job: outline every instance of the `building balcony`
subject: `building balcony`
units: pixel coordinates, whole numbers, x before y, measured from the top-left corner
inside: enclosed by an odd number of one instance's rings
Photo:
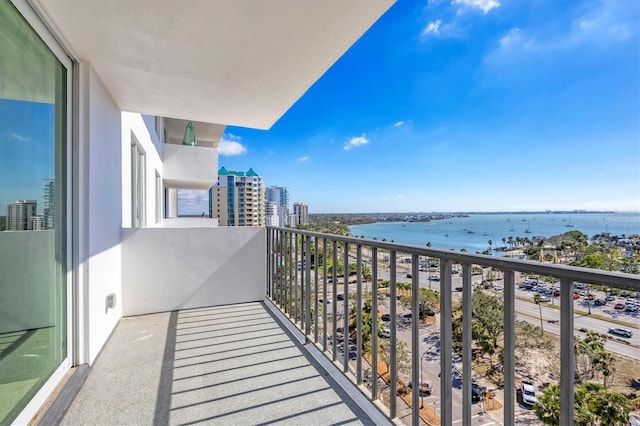
[[[217,183],[218,157],[218,153],[216,148],[203,146],[187,146],[167,143],[163,145],[163,178],[165,187],[207,190]]]
[[[222,228],[208,229],[123,229],[122,252],[123,316],[95,364],[76,373],[83,383],[66,412],[55,404],[43,420],[71,424],[129,424],[133,423],[178,424],[208,423],[217,424],[446,424],[516,424],[533,412],[523,407],[515,372],[517,288],[524,275],[557,278],[560,295],[552,327],[560,336],[560,423],[567,426],[574,423],[574,331],[590,320],[596,330],[602,320],[579,317],[574,312],[573,288],[575,282],[596,284],[640,292],[640,276],[379,242],[274,227]],[[471,273],[479,268],[501,270],[504,340],[503,387],[494,386],[489,401],[475,402],[472,379],[471,296],[479,277]],[[419,289],[432,286],[440,292],[435,325],[429,326],[407,312],[419,312]],[[462,306],[462,356],[453,355],[452,313],[457,302]],[[606,345],[634,348],[640,347],[640,329],[632,325],[635,335],[624,344],[613,338]],[[329,265],[356,265],[346,287],[338,269]],[[430,395],[398,385],[430,381]],[[365,315],[375,311],[388,314],[385,333],[366,335],[366,329],[377,330],[385,315]],[[425,256],[438,261],[438,271],[419,271]],[[371,284],[384,279],[390,281],[390,287],[374,292]],[[412,286],[396,286],[408,277]],[[498,408],[478,415],[491,405]]]

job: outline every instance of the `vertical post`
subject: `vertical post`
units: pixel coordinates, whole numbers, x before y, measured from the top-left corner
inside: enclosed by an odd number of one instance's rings
[[[348,298],[349,290],[349,244],[344,241],[343,248],[344,251],[343,256],[344,269],[343,267],[343,286],[345,295],[344,299],[343,322],[343,372],[348,373],[349,347],[348,343],[349,329],[349,296]]]
[[[412,285],[411,289],[412,293],[412,316],[411,341],[412,363],[412,426],[418,426],[420,422],[420,402],[419,398],[422,384],[419,376],[421,359],[420,355],[419,326],[420,307],[419,290],[419,259],[417,254],[412,254],[411,262],[412,268]]]
[[[441,292],[440,296],[441,326],[441,411],[441,425],[452,425],[452,381],[453,377],[452,366],[452,319],[451,314],[452,310],[451,277],[452,264],[451,260],[440,259],[440,268]]]
[[[560,315],[560,339],[561,343],[560,354],[561,361],[560,378],[560,425],[567,426],[574,424],[574,369],[575,357],[573,345],[574,343],[574,308],[572,287],[573,285],[572,281],[562,278],[560,284],[561,290],[560,303],[561,310]]]
[[[333,249],[332,258],[332,286],[333,296],[332,319],[332,360],[334,363],[337,359],[337,344],[336,340],[337,332],[337,271],[338,261],[337,244],[337,240],[334,239],[332,242],[332,251]]]
[[[293,247],[293,237],[291,232],[288,232],[289,239],[288,252],[288,256],[289,272],[288,270],[289,276],[288,292],[287,296],[288,302],[289,307],[288,314],[290,318],[294,318],[292,316],[293,302],[293,280],[294,280],[292,263],[294,263],[293,256],[294,256]]]
[[[503,410],[505,424],[514,424],[515,420],[515,341],[515,275],[513,270],[505,270],[504,273],[504,369],[504,406]]]
[[[313,255],[314,277],[314,302],[315,306],[314,319],[313,323],[314,325],[314,342],[318,343],[318,321],[319,317],[318,294],[319,287],[318,278],[318,239],[314,237],[314,250]],[[326,305],[327,301],[323,298],[323,308],[322,306],[323,313],[326,309]]]
[[[390,383],[390,416],[392,419],[397,417],[397,332],[397,297],[396,258],[397,254],[395,250],[390,250],[390,292],[391,296],[390,305]]]
[[[300,255],[300,250],[298,244],[298,234],[293,234],[294,242],[294,266],[295,270],[294,291],[294,296],[295,310],[293,320],[294,318],[294,323],[298,326],[299,320],[301,323],[301,317],[299,313],[301,301],[300,301],[298,288],[300,284],[299,279],[302,280],[302,260]],[[302,236],[300,236],[301,240],[300,242],[302,245]],[[301,325],[299,329],[302,329]]]
[[[272,239],[271,235],[272,231],[268,226],[266,229],[266,246],[267,250],[266,255],[266,268],[267,266],[266,274],[265,293],[268,298],[272,298],[272,282],[273,284],[272,275],[272,266],[273,256],[272,243]]]
[[[303,303],[304,323],[304,328],[306,337],[308,340],[311,333],[311,261],[311,239],[310,235],[305,237],[304,260],[303,265],[305,272],[304,305]],[[317,306],[317,296],[316,298],[316,308]]]
[[[377,281],[377,247],[371,247],[371,270],[372,300],[372,371],[371,375],[372,385],[372,399],[375,400],[378,398],[378,391],[377,387],[378,375],[377,367],[378,357],[378,348],[379,344],[378,339],[378,323],[379,319],[377,313],[378,302]]]
[[[472,394],[471,390],[472,378],[471,352],[472,342],[472,264],[465,263],[462,268],[463,288],[462,321],[463,319],[462,330],[463,366],[463,383],[462,387],[463,399],[463,424],[471,424],[472,414]]]
[[[323,254],[322,258],[323,260],[323,298],[326,302],[327,298],[327,239],[323,237],[323,246],[322,250]],[[327,352],[327,308],[326,304],[323,307],[323,352]],[[336,302],[334,299],[333,304],[334,306]],[[335,321],[335,317],[333,320]],[[334,298],[335,300],[335,293]]]
[[[363,327],[363,307],[362,274],[362,245],[358,244],[356,247],[356,312],[356,344],[357,342],[356,350],[357,354],[356,359],[356,381],[358,385],[362,384],[362,349],[363,335],[362,331]]]

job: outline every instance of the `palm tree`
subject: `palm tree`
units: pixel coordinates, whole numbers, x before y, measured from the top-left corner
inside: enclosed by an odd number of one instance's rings
[[[535,293],[533,297],[534,302],[539,306],[540,317],[541,329],[541,334],[542,336],[544,332],[543,325],[543,321],[541,307],[541,297],[539,293]]]

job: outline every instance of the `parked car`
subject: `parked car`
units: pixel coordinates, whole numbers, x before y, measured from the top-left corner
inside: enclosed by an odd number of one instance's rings
[[[625,309],[625,304],[623,303],[616,303],[614,307],[614,309],[618,310],[622,310]]]
[[[420,382],[420,387],[419,391],[421,395],[431,395],[431,394],[433,387],[432,383],[425,381]],[[412,388],[412,383],[411,380],[408,384],[408,388]]]
[[[549,297],[544,295],[540,295],[539,301],[542,303],[550,302],[552,300]]]
[[[390,330],[389,328],[385,328],[379,333],[380,337],[386,338],[390,338]]]
[[[344,294],[337,294],[337,300],[342,301],[340,300],[344,300]]]
[[[596,299],[594,303],[596,307],[597,306],[602,306],[606,305],[606,301],[602,299]]]
[[[381,316],[381,320],[384,322],[389,322],[390,320],[390,314],[386,313]]]
[[[627,303],[625,310],[627,312],[638,312],[638,307],[636,305],[628,304]]]
[[[613,334],[621,337],[630,338],[631,338],[633,334],[631,330],[619,327],[615,327],[617,328],[610,328],[608,333]]]
[[[486,393],[487,389],[487,388],[483,386],[479,386],[478,384],[474,383],[473,382],[471,387],[472,395],[472,402],[477,402],[483,399]]]
[[[535,391],[535,387],[531,383],[527,382],[522,382],[521,389],[522,397],[522,401],[524,405],[528,406],[532,406],[537,403],[537,399]]]
[[[580,298],[579,294],[575,293],[573,295],[573,299],[575,300]]]
[[[606,301],[613,301],[615,300],[615,296],[612,294],[610,294],[606,296]]]

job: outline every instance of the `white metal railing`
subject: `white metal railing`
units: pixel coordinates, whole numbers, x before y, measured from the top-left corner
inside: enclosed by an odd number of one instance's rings
[[[462,309],[463,317],[462,348],[462,424],[472,424],[471,323],[472,269],[474,265],[502,270],[504,274],[504,424],[514,424],[516,396],[515,367],[515,272],[558,278],[560,282],[560,333],[561,347],[560,384],[561,390],[560,419],[561,425],[572,425],[574,414],[574,323],[573,282],[600,284],[613,288],[640,291],[640,277],[635,275],[483,255],[404,245],[317,233],[286,228],[267,227],[267,273],[266,294],[323,352],[360,386],[368,375],[363,373],[363,304],[368,294],[363,293],[363,249],[369,253],[371,268],[371,306],[376,314],[371,315],[371,330],[378,330],[378,298],[379,254],[388,253],[390,325],[389,383],[397,383],[397,275],[399,254],[410,256],[412,302],[411,313],[419,313],[420,257],[437,258],[440,265],[440,421],[444,426],[453,424],[452,395],[452,316],[445,313],[452,313],[452,264],[462,264]],[[421,383],[421,363],[418,314],[411,316],[411,383]],[[364,391],[373,402],[380,397],[377,366],[380,358],[378,334],[371,331],[371,379]],[[348,336],[350,308],[349,297],[349,267],[355,263],[355,320],[356,346],[350,349]],[[420,425],[420,386],[413,386],[411,397],[411,424]],[[388,414],[391,419],[398,417],[397,386],[389,386]],[[343,261],[343,311],[338,311],[338,259]],[[328,271],[326,257],[331,256],[332,272]]]

